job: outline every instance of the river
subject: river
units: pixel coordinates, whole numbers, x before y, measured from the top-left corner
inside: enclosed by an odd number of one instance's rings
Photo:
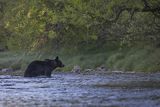
[[[147,73],[149,74],[141,73],[106,73],[102,74],[98,73],[83,73],[79,74],[73,73],[54,73],[51,78],[40,77],[30,78],[25,78],[21,76],[17,76],[1,75],[0,78],[0,107],[160,107],[160,73]]]

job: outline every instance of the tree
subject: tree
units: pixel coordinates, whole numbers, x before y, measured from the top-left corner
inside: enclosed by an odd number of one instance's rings
[[[4,23],[3,27],[11,32],[9,38],[7,42],[8,46],[12,48],[29,49],[41,48],[46,45],[50,45],[51,47],[58,48],[68,46],[78,46],[82,44],[90,44],[88,43],[98,44],[102,45],[109,41],[115,41],[115,43],[120,44],[124,43],[133,44],[139,42],[148,42],[152,43],[159,44],[160,22],[160,1],[158,0],[26,0],[20,0],[14,1],[6,0],[8,1],[1,0],[6,5],[2,5],[3,9],[0,5],[0,10],[5,10],[4,17]]]

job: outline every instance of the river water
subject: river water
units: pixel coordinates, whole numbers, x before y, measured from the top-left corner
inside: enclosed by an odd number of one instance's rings
[[[40,77],[32,78],[26,78],[19,76],[6,76],[0,75],[0,107],[160,107],[160,73],[145,74],[143,73],[107,73],[103,74],[97,73],[91,73],[87,74],[87,73],[82,74],[70,73],[54,73],[51,78]]]

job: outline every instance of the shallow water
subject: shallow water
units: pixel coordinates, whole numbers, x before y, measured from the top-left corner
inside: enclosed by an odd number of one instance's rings
[[[63,73],[54,73],[51,78],[38,77],[34,78],[26,78],[18,76],[0,76],[0,107],[57,107],[160,107],[160,73],[149,74],[137,73],[117,73],[95,74],[85,74]]]

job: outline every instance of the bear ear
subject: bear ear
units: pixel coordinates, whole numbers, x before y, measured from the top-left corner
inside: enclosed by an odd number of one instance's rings
[[[55,60],[58,60],[59,59],[58,55]]]

